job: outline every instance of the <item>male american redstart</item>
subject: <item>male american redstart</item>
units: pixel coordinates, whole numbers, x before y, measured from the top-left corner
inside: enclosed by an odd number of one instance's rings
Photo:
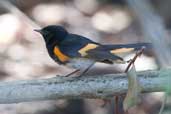
[[[99,62],[108,64],[119,63],[125,63],[124,59],[118,55],[134,51],[139,50],[143,47],[147,48],[152,46],[151,45],[150,43],[146,43],[126,44],[121,44],[113,45],[115,44],[104,45],[93,41],[83,36],[82,36],[75,34],[69,33],[64,27],[60,26],[53,25],[49,25],[40,30],[34,30],[40,33],[43,37],[46,44],[46,47],[51,58],[59,64],[67,66],[69,66],[76,69],[76,71],[84,71],[81,73],[85,73],[94,63]]]

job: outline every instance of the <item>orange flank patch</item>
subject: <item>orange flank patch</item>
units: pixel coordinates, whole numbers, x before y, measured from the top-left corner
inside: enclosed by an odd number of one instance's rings
[[[86,56],[88,54],[86,52],[92,49],[94,49],[99,46],[96,44],[87,44],[86,46],[82,48],[78,51],[81,55],[82,56]]]
[[[55,47],[53,51],[56,56],[57,56],[60,61],[65,62],[69,60],[69,57],[63,54],[58,47]]]
[[[115,49],[110,51],[110,53],[115,54],[125,53],[130,52],[134,50],[134,48],[121,48],[119,49]]]

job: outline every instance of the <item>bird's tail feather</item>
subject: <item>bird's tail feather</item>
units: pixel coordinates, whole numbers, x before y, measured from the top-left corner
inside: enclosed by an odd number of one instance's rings
[[[105,49],[107,50],[111,50],[109,51],[113,54],[124,53],[129,53],[130,52],[139,50],[144,47],[146,49],[151,49],[152,48],[152,44],[150,43],[137,43],[135,44],[123,44],[109,45],[105,45]]]

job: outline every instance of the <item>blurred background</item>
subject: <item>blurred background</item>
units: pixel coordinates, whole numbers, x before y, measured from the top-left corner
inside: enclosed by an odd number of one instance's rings
[[[11,81],[16,80],[46,78],[53,77],[56,75],[63,75],[69,73],[73,70],[57,64],[48,56],[43,39],[40,34],[33,31],[33,29],[38,29],[51,24],[62,25],[70,32],[85,36],[95,41],[106,44],[131,43],[146,42],[141,31],[141,28],[136,17],[123,0],[26,0],[1,0],[0,3],[0,77],[1,81]],[[114,104],[112,99],[111,104],[107,104],[104,108],[100,106],[104,103],[99,99],[86,99],[82,100],[67,100],[45,101],[24,103],[12,104],[0,104],[0,114],[114,114]],[[157,93],[152,93],[144,94],[140,97],[143,99],[141,104],[134,108],[132,112],[134,114],[155,114],[159,111],[161,103],[163,97],[163,93]],[[158,13],[164,20],[168,32],[170,32],[171,26],[171,15],[170,11],[171,0],[152,0],[150,1]],[[152,53],[147,52],[136,60],[136,68],[138,71],[159,68]],[[96,64],[95,66],[87,75],[114,73],[123,72],[127,65],[114,65]],[[165,107],[164,114],[169,114],[171,111],[171,100],[169,97]],[[125,59],[129,59],[135,55],[131,54],[125,57]],[[120,105],[120,114],[123,114],[122,105]],[[123,98],[119,100],[122,102]]]

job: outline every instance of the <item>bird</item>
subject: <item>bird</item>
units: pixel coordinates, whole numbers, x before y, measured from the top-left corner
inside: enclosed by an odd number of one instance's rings
[[[57,25],[48,25],[41,29],[34,29],[34,30],[42,35],[49,55],[54,61],[60,65],[62,65],[73,68],[76,70],[65,76],[69,76],[79,71],[81,76],[84,74],[97,62],[108,64],[118,64],[122,63],[123,64],[127,62],[119,55],[126,53],[135,51],[139,50],[143,47],[147,48],[151,47],[151,43],[143,43],[123,44],[103,44],[90,40],[91,39],[77,34],[73,34],[67,31],[63,26]]]

